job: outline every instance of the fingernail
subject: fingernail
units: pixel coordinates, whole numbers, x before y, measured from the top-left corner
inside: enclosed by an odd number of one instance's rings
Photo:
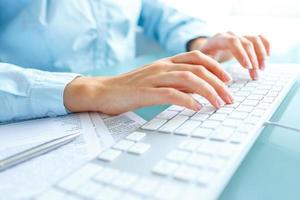
[[[253,80],[258,80],[259,77],[257,72],[253,74]]]
[[[226,100],[227,102],[225,103],[232,104],[233,102],[233,97],[231,95],[227,95],[229,96],[226,96]]]
[[[262,61],[260,66],[261,70],[264,70],[265,68],[265,63],[266,62]]]
[[[196,102],[195,106],[195,110],[198,111],[200,111],[201,110],[203,106],[198,102]]]
[[[232,78],[230,74],[226,72],[225,71],[224,80],[226,83],[232,81]]]
[[[219,108],[225,105],[224,101],[219,97],[217,97],[216,102],[217,108]]]
[[[247,65],[246,68],[247,69],[253,69],[252,66]]]

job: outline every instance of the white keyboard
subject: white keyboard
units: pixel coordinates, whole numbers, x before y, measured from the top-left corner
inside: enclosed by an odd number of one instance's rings
[[[271,65],[263,76],[257,81],[250,81],[244,73],[236,75],[237,79],[229,86],[235,100],[234,104],[224,106],[218,110],[209,105],[207,101],[200,96],[194,95],[196,99],[204,105],[203,109],[197,112],[177,106],[171,106],[146,124],[140,129],[119,141],[115,145],[101,153],[96,159],[88,163],[37,197],[37,199],[99,199],[103,200],[118,199],[126,200],[149,199],[216,199],[219,195],[263,129],[263,125],[280,104],[295,81],[299,70],[293,66],[285,65]]]

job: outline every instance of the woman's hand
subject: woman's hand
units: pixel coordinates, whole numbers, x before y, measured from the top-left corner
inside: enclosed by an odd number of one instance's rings
[[[234,56],[237,60],[244,68],[249,69],[249,72],[252,79],[258,79],[257,69],[264,70],[265,66],[265,61],[270,54],[270,44],[268,40],[262,35],[256,36],[238,36],[230,32],[226,33],[220,33],[208,39],[204,38],[195,39],[191,44],[190,47],[191,50],[199,50],[203,53],[210,56],[215,59],[221,62],[231,59]]]
[[[198,111],[203,107],[192,97],[187,93],[196,93],[206,98],[214,107],[219,108],[226,103],[232,103],[233,99],[225,83],[230,81],[231,77],[222,68],[217,61],[205,55],[199,51],[192,51],[186,53],[160,60],[128,73],[113,77],[78,77],[66,86],[64,93],[64,103],[66,108],[73,112],[92,111],[99,111],[108,114],[118,114],[141,107],[160,104],[174,104],[182,106]]]

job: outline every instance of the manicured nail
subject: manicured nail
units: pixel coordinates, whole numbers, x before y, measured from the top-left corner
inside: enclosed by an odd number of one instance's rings
[[[231,75],[227,72],[225,70],[224,77],[224,82],[227,83],[231,81],[232,81],[232,79]]]
[[[198,111],[200,111],[201,110],[203,106],[198,102],[196,102],[195,106],[195,110]]]
[[[259,78],[258,73],[256,71],[253,75],[253,80],[258,80]]]
[[[233,102],[233,97],[231,95],[228,95],[225,97],[226,101],[227,104],[232,104]]]
[[[224,101],[219,97],[218,98],[217,96],[216,101],[217,108],[219,108],[225,105]]]
[[[260,65],[261,70],[264,70],[265,68],[265,61],[262,61]]]

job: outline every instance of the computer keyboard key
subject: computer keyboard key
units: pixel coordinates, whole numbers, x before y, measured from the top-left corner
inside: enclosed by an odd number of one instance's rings
[[[215,108],[209,105],[209,106],[202,107],[201,109],[197,114],[199,113],[204,114],[211,114],[215,112],[217,110]]]
[[[122,199],[122,192],[119,190],[110,186],[105,186],[96,196],[95,194],[95,199],[98,200],[111,200]]]
[[[199,146],[200,144],[201,146],[201,141],[197,139],[187,139],[185,140],[179,144],[178,148],[183,150],[190,151],[195,151]]]
[[[189,116],[193,116],[196,112],[196,111],[188,109],[183,110],[180,114],[181,115]]]
[[[148,122],[143,126],[142,125],[142,129],[149,130],[156,130],[168,121],[165,119],[155,118],[153,119]]]
[[[246,98],[247,97],[241,96],[237,96],[233,95],[235,96],[232,98],[234,98],[234,102],[243,102]]]
[[[249,134],[241,133],[237,133],[233,135],[230,140],[232,142],[230,143],[234,143],[238,144],[243,143],[246,139],[248,135]]]
[[[176,162],[182,162],[187,158],[190,153],[189,153],[186,151],[176,150],[176,149],[171,151],[167,154],[166,159],[168,160]]]
[[[240,126],[243,122],[243,120],[237,119],[233,119],[229,118],[225,120],[222,124],[222,125],[232,127],[236,127]]]
[[[116,169],[110,168],[104,168],[100,173],[93,177],[93,179],[99,182],[107,184],[111,183],[120,173],[120,171]]]
[[[171,182],[163,182],[159,188],[158,187],[154,194],[155,199],[154,197],[153,199],[168,200],[173,200],[178,199],[178,196],[183,192],[182,190],[183,188],[179,186],[175,183]]]
[[[216,113],[212,115],[211,115],[209,119],[211,120],[220,121],[221,121],[221,122],[225,120],[228,116],[227,114],[222,114]]]
[[[68,193],[66,196],[65,195],[63,200],[82,200],[83,198],[79,196],[74,194]]]
[[[140,155],[144,153],[149,149],[151,145],[149,144],[138,142],[140,143],[136,143],[128,149],[128,152],[132,154]]]
[[[171,174],[177,169],[179,165],[173,162],[168,161],[164,160],[161,160],[163,161],[159,161],[153,168],[152,171],[153,173],[165,176],[167,176]]]
[[[99,160],[110,162],[114,160],[121,155],[122,152],[118,150],[112,149],[106,149],[108,150],[104,150],[98,157],[98,159],[101,159]]]
[[[252,93],[248,91],[238,91],[240,92],[236,92],[235,95],[235,96],[239,96],[246,97],[250,95]]]
[[[182,111],[186,108],[185,107],[174,105],[171,106],[167,108],[169,109],[166,110],[179,111],[177,112]]]
[[[251,116],[255,116],[260,117],[264,115],[265,111],[266,110],[259,109],[255,109],[252,113],[251,111]]]
[[[202,154],[196,153],[192,153],[194,154],[190,154],[188,158],[186,159],[186,163],[190,165],[193,165],[199,167],[206,167],[208,165],[209,161],[211,158],[210,156]]]
[[[217,128],[214,132],[210,138],[215,140],[224,141],[225,141],[234,133],[235,129],[235,128],[228,127],[224,126],[220,126],[222,127]]]
[[[255,87],[250,86],[246,86],[240,89],[240,91],[242,91],[243,93],[243,91],[247,92],[251,92],[255,90],[257,88]]]
[[[279,93],[278,91],[271,91],[265,96],[270,97],[277,97]]]
[[[146,133],[136,131],[132,133],[127,136],[126,139],[138,142],[139,141],[143,139],[146,135]]]
[[[88,163],[72,174],[59,183],[58,184],[59,187],[69,191],[72,191],[76,189],[79,185],[83,184],[92,177],[103,170],[103,167],[100,166],[92,163]]]
[[[228,107],[223,107],[219,109],[218,108],[217,113],[225,114],[229,114],[234,111],[234,108]]]
[[[248,133],[255,127],[251,124],[243,124],[237,128],[237,133]]]
[[[186,165],[180,165],[182,166],[178,167],[174,173],[174,178],[185,181],[191,181],[195,180],[195,179],[197,176],[199,172],[197,168],[188,166]]]
[[[229,116],[229,118],[238,119],[246,119],[248,117],[249,113],[245,112],[233,111],[235,112],[232,112]]]
[[[202,128],[208,128],[213,129],[218,127],[221,123],[220,121],[208,120],[204,121],[201,125]]]
[[[249,117],[244,121],[248,124],[253,124],[254,125],[258,123],[261,119],[260,117],[252,116]]]
[[[236,101],[235,101],[231,104],[227,104],[222,107],[229,108],[237,108],[240,104],[240,102]]]
[[[172,132],[176,129],[187,120],[190,118],[188,116],[178,115],[177,116],[173,118],[165,124],[160,128],[159,127],[159,131],[170,133]]]
[[[197,113],[195,115],[190,118],[193,120],[204,121],[209,118],[209,114]]]
[[[255,108],[252,106],[241,105],[235,109],[237,110],[235,111],[245,112],[249,112],[247,113],[253,112],[251,111]]]
[[[241,105],[250,106],[255,106],[261,101],[257,100],[249,100],[247,99],[241,103]]]
[[[127,172],[123,172],[117,176],[113,181],[112,184],[118,187],[123,189],[127,189],[131,188],[132,185],[138,180],[138,176]]]
[[[131,146],[135,144],[135,142],[127,140],[122,140],[118,142],[112,147],[115,149],[123,151],[127,151]]]
[[[272,104],[268,103],[259,103],[261,104],[257,104],[259,105],[255,108],[260,109],[267,110],[270,106]]]
[[[133,194],[129,193],[123,193],[121,194],[122,198],[120,199],[125,200],[143,200],[143,198],[138,195]]]
[[[262,90],[256,89],[258,90],[253,91],[253,94],[260,95],[265,95],[270,91],[268,90]]]
[[[98,191],[99,192],[104,187],[103,185],[98,183],[94,181],[88,180],[90,181],[85,182],[84,184],[79,186],[79,187],[74,190],[75,193],[86,198],[92,199],[93,198],[94,198]]]
[[[220,147],[220,142],[214,141],[212,140],[210,140],[206,142],[201,145],[197,148],[197,152],[207,155],[215,155],[218,150]]]
[[[262,101],[262,103],[273,103],[273,102],[275,98],[273,97],[264,97]]]
[[[140,178],[134,185],[132,189],[134,191],[137,193],[148,196],[149,195],[153,194],[160,185],[160,182],[152,178]]]
[[[213,131],[213,129],[198,127],[200,128],[195,129],[195,131],[193,131],[191,135],[192,135],[192,137],[207,138]]]
[[[249,96],[246,98],[249,100],[262,100],[264,96],[265,95],[257,95],[253,94]]]
[[[178,114],[178,112],[176,111],[170,110],[166,110],[164,111],[155,117],[165,119],[167,119],[167,120],[172,118]]]
[[[175,134],[184,135],[188,135],[199,126],[201,125],[201,122],[199,121],[193,120],[189,120],[187,121],[174,131]]]
[[[220,171],[224,168],[225,168],[228,163],[228,160],[226,159],[221,158],[217,157],[214,157],[210,160],[209,167],[210,168],[214,170]]]
[[[50,189],[46,191],[37,197],[37,200],[50,200],[48,199],[55,200],[64,200],[64,198],[66,195],[66,193],[61,190],[54,188],[50,188]]]

